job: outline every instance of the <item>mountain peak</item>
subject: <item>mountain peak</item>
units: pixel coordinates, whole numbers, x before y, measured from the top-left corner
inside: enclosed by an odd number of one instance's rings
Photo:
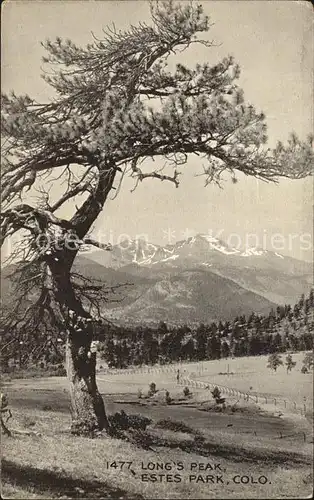
[[[219,239],[215,237],[210,234],[203,234],[201,233],[195,236],[196,239],[201,239],[202,241],[206,241],[211,249],[213,249],[226,255],[231,255],[239,253],[239,250],[228,245],[222,240]]]
[[[144,236],[133,239],[127,237],[118,244],[113,246],[110,252],[97,251],[88,253],[89,258],[105,266],[117,269],[132,263],[140,266],[163,270],[192,268],[207,266],[213,271],[222,272],[223,269],[244,269],[248,268],[280,272],[296,275],[305,275],[309,273],[310,264],[288,257],[284,257],[278,252],[267,250],[258,246],[249,246],[240,249],[232,246],[222,240],[216,235],[209,233],[199,233],[185,239],[164,246],[151,243]]]
[[[267,250],[257,247],[246,247],[245,251],[239,254],[244,257],[253,256],[258,256],[265,255],[268,253]]]

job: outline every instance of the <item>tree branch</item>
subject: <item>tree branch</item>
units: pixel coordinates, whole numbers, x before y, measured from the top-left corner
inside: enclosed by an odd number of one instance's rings
[[[85,237],[83,240],[83,243],[87,245],[90,245],[94,246],[103,250],[110,251],[112,250],[112,245],[109,243],[106,244],[99,242],[93,238],[89,237]]]

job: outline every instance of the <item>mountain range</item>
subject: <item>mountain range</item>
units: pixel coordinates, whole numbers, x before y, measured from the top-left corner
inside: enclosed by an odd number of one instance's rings
[[[129,287],[118,292],[121,301],[107,305],[106,316],[121,323],[154,323],[162,320],[175,324],[217,321],[231,319],[238,315],[254,312],[263,314],[280,304],[295,303],[302,293],[307,293],[311,287],[313,279],[313,268],[312,264],[259,248],[249,248],[242,250],[230,247],[223,241],[208,235],[200,234],[171,245],[161,246],[142,240],[126,240],[107,251],[82,252],[76,260],[76,267],[85,275],[102,279],[109,284],[130,283]]]
[[[189,324],[232,319],[238,315],[254,313],[265,314],[280,304],[296,303],[302,293],[308,293],[313,281],[313,266],[309,263],[259,248],[248,248],[242,251],[231,247],[221,240],[207,235],[200,234],[171,245],[162,246],[153,244],[142,239],[125,241],[112,247],[110,251],[104,250],[81,252],[75,260],[74,270],[90,278],[100,279],[109,286],[124,285],[116,290],[112,302],[104,303],[104,313],[107,318],[122,324],[152,324],[162,320],[172,324]],[[3,270],[1,278],[2,303],[9,304],[12,291],[10,280],[7,276],[12,270],[12,266]]]

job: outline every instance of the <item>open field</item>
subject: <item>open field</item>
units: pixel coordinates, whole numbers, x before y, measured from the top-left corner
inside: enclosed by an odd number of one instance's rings
[[[237,389],[244,392],[272,397],[284,398],[301,403],[313,401],[313,378],[311,373],[307,374],[301,374],[302,363],[305,353],[301,352],[292,355],[297,366],[287,375],[285,366],[280,366],[275,373],[267,367],[268,361],[268,356],[244,357],[239,358],[208,361],[199,364],[199,366],[191,366],[190,371],[191,376],[198,379]],[[282,360],[285,361],[286,354],[282,354]],[[228,375],[228,366],[230,375]]]
[[[128,442],[103,436],[93,439],[72,437],[68,431],[70,423],[69,404],[66,379],[59,377],[36,379],[16,379],[5,384],[14,417],[9,422],[11,429],[37,431],[35,435],[15,434],[13,438],[3,437],[2,493],[5,498],[209,498],[303,498],[311,493],[312,483],[311,473],[313,437],[310,423],[303,417],[273,414],[259,409],[258,405],[239,403],[229,397],[227,404],[237,404],[239,408],[235,413],[206,411],[206,402],[209,398],[208,391],[193,389],[193,397],[182,402],[182,387],[177,386],[174,373],[112,375],[99,372],[99,386],[104,397],[109,415],[124,409],[127,414],[141,414],[153,420],[144,433],[149,442]],[[189,370],[200,376],[209,375],[222,384],[244,381],[243,373],[228,377],[217,374],[225,371],[225,361],[204,363],[204,367],[189,365]],[[241,372],[266,365],[261,358],[230,360],[230,371],[235,371],[234,361],[240,362]],[[156,471],[143,470],[150,463],[168,463],[169,471],[161,470],[156,474],[168,474],[168,482],[163,478],[153,482],[150,475]],[[186,424],[188,431],[180,432],[160,427],[157,422],[165,419]],[[156,383],[160,395],[150,399],[138,399],[137,390],[147,391],[150,382]],[[269,383],[276,375],[271,374],[264,368],[264,392],[279,391],[279,385]],[[106,466],[113,461],[132,461],[131,469],[118,470]],[[209,463],[214,470],[208,472],[191,470],[192,463]],[[163,398],[164,390],[169,390],[175,404],[166,405]],[[293,397],[297,392],[298,376],[284,374],[287,380],[295,379]],[[249,484],[236,484],[240,476],[248,476]],[[262,476],[266,478],[266,484],[257,483]],[[199,442],[196,438],[197,434],[203,436]],[[178,465],[181,461],[183,470],[178,470]],[[210,476],[209,483],[203,481]]]
[[[128,373],[119,372],[110,378],[113,392],[124,391],[126,381],[131,392],[133,386],[142,387],[143,379],[156,382],[169,390],[176,377],[176,369],[179,368],[182,379],[189,379],[206,383],[214,384],[236,390],[254,397],[260,405],[266,403],[269,408],[275,401],[279,408],[285,412],[303,413],[313,413],[313,373],[302,374],[301,370],[305,352],[299,352],[292,355],[296,365],[292,372],[287,373],[285,365],[279,367],[276,372],[267,368],[268,356],[232,358],[209,361],[177,364],[173,368],[173,372],[169,373],[169,367],[147,367],[148,373],[142,373],[135,369],[134,373]],[[99,380],[109,380],[108,375],[99,369]],[[285,361],[286,354],[282,354],[282,360]],[[211,397],[208,392],[206,397]],[[192,391],[198,391],[194,387]]]

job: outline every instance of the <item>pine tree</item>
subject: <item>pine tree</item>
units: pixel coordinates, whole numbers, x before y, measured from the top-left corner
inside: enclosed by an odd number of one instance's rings
[[[200,360],[205,360],[207,356],[207,333],[205,325],[202,322],[197,329],[195,334],[196,344],[196,351],[195,353],[197,360],[202,361]]]
[[[275,371],[276,372],[278,367],[281,365],[283,365],[283,362],[281,358],[277,353],[274,353],[270,355],[268,359],[268,363],[267,367]]]
[[[307,352],[303,360],[303,364],[304,366],[307,370],[311,370],[313,368],[314,362],[314,353],[312,352]]]
[[[296,362],[294,361],[293,360],[291,354],[288,354],[286,357],[286,364],[285,362],[286,366],[287,372],[288,374],[292,369],[293,368],[296,366]]]
[[[89,433],[108,426],[103,401],[96,385],[96,356],[90,349],[101,307],[96,303],[103,291],[103,301],[108,301],[108,290],[103,290],[103,284],[77,278],[72,266],[80,249],[89,244],[107,250],[111,247],[87,235],[113,192],[122,195],[119,186],[127,174],[132,175],[134,187],[148,179],[170,182],[178,188],[181,167],[194,155],[201,155],[205,163],[205,184],[220,183],[223,175],[228,172],[232,178],[238,172],[266,181],[275,181],[282,176],[299,179],[312,173],[312,137],[302,143],[293,133],[285,146],[280,142],[271,150],[266,147],[267,129],[264,114],[245,102],[242,89],[237,85],[241,70],[232,57],[226,57],[214,64],[197,64],[191,69],[178,61],[172,70],[166,68],[167,58],[201,42],[210,52],[211,42],[197,38],[201,32],[206,35],[211,26],[201,6],[170,1],[151,3],[151,23],[132,26],[125,31],[105,30],[102,38],[82,48],[68,39],[48,40],[42,44],[47,53],[43,61],[52,71],[45,71],[43,77],[55,93],[52,102],[38,102],[27,95],[18,96],[13,92],[2,96],[2,130],[3,142],[1,236],[2,241],[22,230],[22,244],[14,250],[12,259],[19,262],[16,296],[25,297],[35,289],[40,290],[39,299],[23,315],[19,301],[5,324],[9,331],[36,330],[45,335],[52,325],[67,335],[66,350],[68,378],[71,390],[73,414],[72,429],[74,433]],[[70,201],[74,202],[74,213],[65,220],[57,214]],[[143,160],[162,157],[168,161],[163,171]],[[56,199],[49,198],[49,187],[56,183],[59,178],[60,196]],[[36,191],[36,197],[27,198],[27,191]]]
[[[221,345],[221,356],[222,358],[226,358],[229,357],[230,353],[230,349],[228,344],[225,340]]]

